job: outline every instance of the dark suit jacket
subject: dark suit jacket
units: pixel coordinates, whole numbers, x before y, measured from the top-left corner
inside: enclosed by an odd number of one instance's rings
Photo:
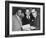
[[[27,19],[26,16],[25,14],[25,16],[22,20],[22,23],[23,25],[30,24],[30,19]]]
[[[41,16],[37,15],[36,19],[34,18],[32,14],[30,14],[31,21],[30,19],[31,22],[30,25],[35,27],[39,28],[40,24],[40,17]],[[32,20],[33,20],[33,21],[32,22]]]

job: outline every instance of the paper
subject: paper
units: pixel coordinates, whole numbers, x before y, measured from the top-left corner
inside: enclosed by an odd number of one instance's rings
[[[26,24],[28,25],[24,25],[21,27],[25,30],[30,30],[30,24]]]

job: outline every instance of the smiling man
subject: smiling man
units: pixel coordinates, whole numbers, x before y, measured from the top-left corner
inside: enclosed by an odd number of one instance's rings
[[[22,12],[22,10],[18,10],[19,11],[15,12],[17,13],[12,16],[12,31],[21,31],[22,21],[21,22],[21,17],[23,17],[24,16]]]

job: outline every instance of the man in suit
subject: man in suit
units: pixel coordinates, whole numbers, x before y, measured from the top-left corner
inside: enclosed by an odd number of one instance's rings
[[[23,19],[22,18],[23,30],[25,31],[29,31],[30,29],[30,13],[29,9],[26,9],[25,15]]]
[[[22,13],[21,12],[23,11],[19,10],[18,11],[18,12],[12,16],[12,31],[21,31],[22,22],[20,16],[22,16]]]
[[[29,9],[26,9],[25,15],[22,21],[23,23],[23,25],[30,24],[30,13]]]
[[[39,29],[39,16],[37,15],[37,11],[34,9],[33,8],[31,12],[33,12],[29,15],[31,15],[30,19],[31,18],[30,22],[31,21],[30,25],[36,27],[36,29]],[[32,29],[33,29],[33,28],[32,27]]]

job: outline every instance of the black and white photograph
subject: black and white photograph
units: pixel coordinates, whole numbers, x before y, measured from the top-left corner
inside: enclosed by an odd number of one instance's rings
[[[35,8],[29,7],[31,8],[23,7],[13,7],[12,10],[12,31],[29,31],[36,30],[40,30],[40,8]]]
[[[30,4],[26,2],[27,3],[22,2],[24,3],[20,2],[21,3],[15,2],[9,2],[7,1],[5,5],[6,7],[6,11],[5,9],[6,13],[6,26],[5,24],[6,28],[5,27],[6,31],[6,36],[11,36],[9,35],[13,36],[18,35],[23,35],[24,37],[24,33],[26,35],[30,34],[28,35],[38,35],[42,34],[40,35],[44,34],[44,3],[30,3]]]

